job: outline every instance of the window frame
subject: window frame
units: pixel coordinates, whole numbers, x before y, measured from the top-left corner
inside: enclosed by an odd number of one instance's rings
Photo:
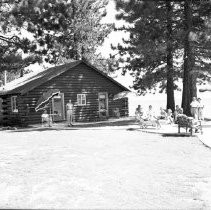
[[[86,106],[87,105],[86,94],[77,94],[77,105],[80,106]],[[85,103],[81,103],[84,101],[85,101]],[[84,98],[83,99],[83,97],[84,97]],[[80,103],[79,104],[79,102],[80,102]]]
[[[18,113],[17,100],[17,96],[11,96],[11,109],[12,113]]]

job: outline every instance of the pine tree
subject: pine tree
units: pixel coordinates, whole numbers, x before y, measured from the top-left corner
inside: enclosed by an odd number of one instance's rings
[[[130,40],[123,40],[124,45],[119,45],[113,49],[118,49],[120,56],[118,67],[123,66],[123,73],[129,70],[135,78],[134,84],[134,88],[139,90],[140,92],[144,92],[148,89],[154,89],[159,82],[161,84],[160,89],[166,88],[167,96],[167,108],[174,110],[173,90],[176,86],[173,82],[179,78],[183,78],[183,91],[182,104],[185,114],[190,115],[190,103],[193,96],[196,96],[196,83],[203,81],[207,77],[203,73],[210,69],[210,45],[210,35],[206,29],[206,25],[209,25],[208,21],[211,13],[211,3],[208,1],[193,1],[189,0],[179,1],[147,1],[129,0],[131,1],[116,0],[119,13],[118,18],[124,20],[132,26],[121,28],[130,33]],[[177,62],[178,58],[183,59],[182,63]],[[129,58],[125,59],[128,54]]]
[[[21,50],[28,52],[30,51],[31,47],[33,47],[33,43],[30,42],[30,40],[21,36],[21,32],[20,27],[18,30],[13,24],[13,22],[14,18],[10,15],[10,11],[11,13],[13,7],[17,6],[20,2],[21,1],[15,0],[17,1],[8,0],[4,0],[0,2],[0,72],[1,78],[3,81],[3,75],[7,74],[2,72],[7,72],[8,76],[8,81],[10,81],[14,76],[15,75],[23,76],[24,72],[25,72],[24,68],[31,64],[35,63],[36,62],[40,62],[40,57],[32,54],[27,57],[23,60],[20,49]]]
[[[184,2],[184,29],[185,35],[183,40],[184,42],[184,58],[183,81],[183,87],[182,106],[184,110],[184,113],[190,115],[190,103],[193,97],[197,97],[197,90],[196,86],[199,79],[206,80],[202,73],[211,67],[210,61],[211,51],[211,40],[206,32],[206,21],[208,20],[211,13],[211,3],[206,1],[205,2],[186,0]]]
[[[149,89],[155,89],[159,83],[162,92],[166,88],[167,96],[167,108],[174,110],[175,106],[174,97],[174,80],[178,78],[178,69],[173,64],[173,58],[175,51],[173,32],[175,26],[173,26],[173,13],[176,9],[172,3],[168,1],[139,1],[131,0],[126,2],[122,0],[116,0],[118,13],[117,19],[123,19],[132,26],[128,27],[124,27],[120,29],[130,33],[130,40],[123,40],[124,46],[120,45],[116,46],[120,54],[119,65],[124,62],[123,73],[129,70],[135,78],[133,88],[144,94]],[[127,59],[123,58],[127,57]]]
[[[192,12],[189,0],[185,0],[184,7],[184,17],[185,15],[184,22],[184,26],[185,26],[184,30],[186,33],[185,32],[184,45],[184,61],[183,80],[183,86],[182,105],[183,109],[185,114],[190,115],[191,115],[190,110],[190,104],[194,93],[194,96],[196,93],[197,92],[192,89],[194,88],[195,90],[196,83],[197,82],[193,81],[193,78],[190,73],[193,68],[194,64],[194,60],[192,47],[189,40],[190,33],[192,29]]]
[[[167,71],[167,85],[166,89],[167,95],[167,109],[171,109],[173,112],[175,108],[174,91],[174,83],[173,79],[174,77],[173,56],[174,49],[173,48],[173,29],[172,16],[173,10],[172,3],[167,0],[166,1],[166,10],[167,8],[166,17],[167,21],[166,28],[167,32],[166,33],[166,37],[167,47],[166,52],[167,54],[166,59],[167,67],[166,65]]]
[[[33,34],[34,40],[36,44],[36,49],[33,50],[44,57],[46,62],[55,63],[62,62],[63,58],[68,59],[86,59],[91,61],[96,58],[95,54],[97,47],[101,45],[106,37],[110,32],[112,28],[112,25],[104,24],[101,23],[102,18],[106,15],[105,10],[108,0],[45,0],[41,1],[33,0],[23,0],[24,2],[20,6],[13,9],[12,14],[15,17],[17,26],[21,27],[25,24],[29,32]]]

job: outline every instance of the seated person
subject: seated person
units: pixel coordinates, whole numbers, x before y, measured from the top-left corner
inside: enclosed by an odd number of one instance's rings
[[[50,128],[51,127],[51,123],[52,121],[50,116],[47,112],[47,110],[44,110],[43,114],[41,115],[42,121],[42,125],[43,125],[47,124]]]
[[[139,119],[139,111],[137,107],[136,109],[135,114],[135,118],[137,122]]]
[[[115,108],[113,112],[114,112],[114,116],[117,118],[120,118],[120,113],[119,108]]]
[[[155,114],[152,108],[152,105],[149,105],[149,108],[146,114],[146,116],[145,120],[151,121],[157,119],[156,117],[155,119]]]
[[[160,108],[160,114],[159,119],[165,119],[166,121],[167,117],[167,114],[165,110],[161,107]]]
[[[155,123],[157,127],[161,127],[158,117],[157,118],[152,108],[152,105],[149,105],[149,108],[147,112],[145,117],[143,117],[143,120],[146,121],[155,122]]]
[[[136,121],[140,121],[140,120],[143,115],[143,111],[141,106],[139,104],[137,108],[136,107],[135,115]]]
[[[172,110],[170,109],[168,109],[167,112],[167,118],[166,119],[168,124],[172,124],[174,121],[174,119],[172,114]]]
[[[183,114],[183,108],[181,108],[177,105],[176,104],[176,108],[174,112],[174,120],[176,124],[177,122],[177,117],[179,114]]]

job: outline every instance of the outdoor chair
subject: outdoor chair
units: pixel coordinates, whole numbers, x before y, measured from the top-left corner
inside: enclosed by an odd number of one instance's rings
[[[140,117],[138,121],[139,124],[141,129],[147,128],[148,126],[157,127],[155,128],[160,128],[160,124],[159,120],[155,118],[156,119],[150,120],[145,119],[141,117]]]
[[[188,131],[192,135],[194,131],[197,132],[200,130],[201,133],[203,133],[202,129],[202,125],[200,120],[195,120],[191,117],[189,117],[183,114],[179,115],[177,117],[178,130],[178,133],[180,133],[180,128],[185,128],[186,130],[186,134]]]

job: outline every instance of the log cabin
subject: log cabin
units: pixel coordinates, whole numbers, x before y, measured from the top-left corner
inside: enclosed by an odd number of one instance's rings
[[[115,110],[119,110],[120,117],[128,116],[128,102],[127,98],[117,99],[119,100],[113,100],[114,95],[124,91],[129,91],[128,89],[104,73],[85,61],[75,61],[73,62],[53,67],[38,73],[32,74],[32,76],[26,75],[11,82],[0,88],[0,106],[1,110],[0,123],[3,125],[20,125],[41,123],[41,116],[44,110],[35,111],[36,103],[43,94],[43,93],[51,89],[57,89],[61,92],[52,98],[48,104],[47,111],[52,114],[53,122],[66,121],[66,113],[65,106],[71,98],[74,108],[74,122],[85,122],[106,120],[107,119],[115,116]]]

